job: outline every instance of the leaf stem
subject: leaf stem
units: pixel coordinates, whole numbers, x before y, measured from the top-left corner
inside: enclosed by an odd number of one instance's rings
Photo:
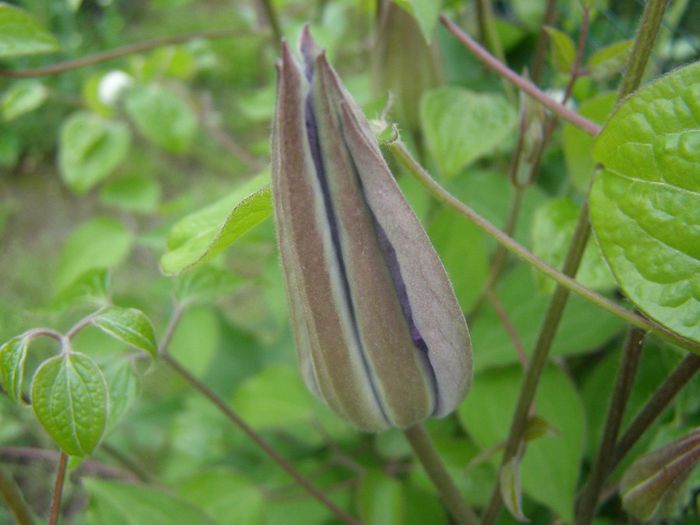
[[[162,360],[191,386],[207,399],[269,457],[274,461],[303,488],[332,512],[342,521],[350,525],[359,525],[357,520],[339,507],[300,473],[266,441],[222,399],[208,387],[194,376],[173,357],[167,350],[180,320],[185,309],[183,305],[177,304],[172,315],[165,334],[161,340],[159,354]]]
[[[178,44],[197,39],[211,40],[244,35],[245,31],[234,29],[220,29],[216,30],[200,31],[185,34],[149,40],[112,49],[79,58],[32,69],[20,70],[0,70],[0,77],[13,78],[26,78],[46,76],[65,72],[129,55],[164,46]]]
[[[538,84],[541,78],[544,68],[549,37],[545,27],[553,25],[556,18],[556,0],[548,0],[545,13],[537,42],[532,64],[531,79],[534,84]]]
[[[61,451],[59,458],[53,493],[51,502],[50,515],[48,525],[57,525],[60,515],[62,494],[66,473],[67,464],[68,460],[68,456],[65,452]]]
[[[609,470],[609,465],[615,446],[624,415],[625,409],[629,399],[638,367],[645,334],[642,330],[632,328],[628,331],[612,396],[608,410],[606,421],[597,456],[577,503],[575,525],[589,525],[592,521],[595,514],[600,493]]]
[[[277,45],[282,42],[283,36],[280,25],[278,16],[274,6],[272,3],[272,0],[260,0],[264,12],[267,20],[272,30],[276,46]]]
[[[32,514],[19,488],[13,478],[4,468],[0,468],[0,495],[7,505],[12,514],[19,525],[34,525]]]
[[[692,351],[700,352],[700,343],[686,338],[658,323],[625,308],[605,297],[587,288],[569,276],[548,264],[477,213],[470,207],[460,201],[439,185],[411,155],[399,138],[386,145],[403,165],[415,176],[438,201],[454,210],[471,222],[519,258],[554,280],[561,286],[575,293],[583,298],[638,328],[655,333],[670,341]]]
[[[485,49],[445,16],[441,15],[440,20],[450,32],[481,61],[488,67],[523,91],[561,117],[591,135],[595,136],[600,132],[601,127],[558,102],[541,91],[536,85],[520,76],[494,57]]]
[[[404,430],[404,434],[409,442],[413,450],[440,494],[444,502],[459,525],[479,525],[479,519],[463,498],[443,463],[423,425],[419,424]]]

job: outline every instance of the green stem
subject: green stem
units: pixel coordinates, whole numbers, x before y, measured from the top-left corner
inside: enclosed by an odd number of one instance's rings
[[[628,332],[614,389],[607,415],[606,421],[597,456],[577,504],[575,525],[589,525],[592,521],[595,514],[600,493],[609,470],[609,465],[622,422],[626,406],[630,396],[638,367],[645,333],[638,329],[632,328]]]
[[[479,519],[463,498],[434,447],[430,437],[423,426],[419,424],[404,430],[404,434],[425,470],[440,494],[445,504],[459,525],[479,525]]]
[[[491,52],[500,62],[505,63],[505,54],[498,34],[493,11],[490,0],[477,0],[476,4],[477,12],[477,18],[482,40],[485,42],[486,46]],[[514,89],[511,84],[503,81],[504,88],[507,96],[514,105],[517,99]]]
[[[519,258],[555,281],[561,286],[636,327],[653,332],[672,342],[692,351],[700,352],[700,343],[686,338],[674,332],[654,321],[630,311],[601,295],[587,288],[569,276],[546,263],[501,230],[478,214],[471,208],[457,199],[438,184],[412,156],[403,143],[398,138],[386,145],[396,157],[423,185],[439,202],[451,208],[460,214]]]
[[[59,459],[50,509],[50,515],[48,523],[50,525],[57,525],[60,516],[62,495],[65,478],[68,459],[68,455],[64,452],[61,452]]]
[[[276,45],[280,44],[283,38],[283,34],[282,33],[278,15],[274,6],[272,3],[272,0],[261,0],[261,2],[265,15],[270,26],[272,30]]]
[[[4,468],[0,468],[0,495],[7,505],[12,514],[19,525],[34,525],[33,517],[19,488],[12,477]]]
[[[547,5],[540,32],[538,38],[532,64],[531,79],[534,84],[539,84],[544,68],[545,61],[547,54],[547,46],[549,42],[549,37],[545,27],[553,25],[556,17],[556,0],[548,0]]]
[[[619,87],[618,100],[622,99],[637,89],[640,85],[662,21],[664,12],[670,0],[648,0],[646,4],[635,40],[630,53],[624,76]]]
[[[182,43],[197,39],[205,39],[210,40],[242,35],[246,32],[236,29],[222,29],[218,30],[201,31],[145,41],[97,53],[83,57],[33,69],[21,70],[0,70],[0,77],[15,78],[25,78],[46,76],[65,72],[129,55],[160,47]]]
[[[359,525],[357,520],[339,507],[300,473],[285,459],[222,399],[208,387],[194,376],[171,355],[167,350],[184,311],[184,306],[177,304],[159,347],[160,358],[174,371],[179,375],[191,386],[206,398],[230,421],[236,426],[268,456],[274,461],[303,488],[332,512],[342,521],[350,525]]]

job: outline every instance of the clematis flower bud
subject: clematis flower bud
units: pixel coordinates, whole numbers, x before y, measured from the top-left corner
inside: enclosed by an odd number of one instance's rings
[[[444,269],[418,219],[401,194],[362,113],[306,29],[301,38],[302,66],[297,63],[285,43],[278,68],[277,103],[272,142],[273,164],[272,186],[278,242],[302,374],[309,388],[343,418],[366,431],[380,431],[392,426],[406,428],[430,416],[439,417],[449,414],[463,400],[471,381],[471,346],[466,324]]]

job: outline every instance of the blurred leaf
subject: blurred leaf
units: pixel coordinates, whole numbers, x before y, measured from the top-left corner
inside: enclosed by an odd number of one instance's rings
[[[143,214],[151,214],[157,210],[160,201],[161,191],[158,182],[152,177],[140,175],[131,175],[110,181],[103,186],[100,192],[100,199],[103,204],[128,212]]]
[[[141,133],[147,138],[171,153],[184,153],[188,151],[198,129],[197,119],[192,109],[179,95],[165,88],[155,85],[134,87],[126,96],[125,106],[127,112]]]
[[[539,0],[513,0],[512,5],[516,15],[530,30],[538,30],[542,23],[544,16],[546,3]]]
[[[100,369],[87,355],[71,352],[48,359],[37,369],[32,382],[32,407],[39,422],[63,451],[70,455],[79,456],[86,456],[91,454],[99,442],[104,432],[108,413],[108,391],[105,379]]]
[[[98,217],[82,224],[72,232],[64,244],[54,279],[56,292],[60,294],[88,271],[99,269],[108,269],[118,266],[129,254],[133,241],[133,234],[120,222],[115,219],[104,217]]]
[[[203,377],[211,363],[219,346],[221,329],[219,319],[214,310],[208,307],[203,306],[186,310],[174,333],[169,352],[180,362],[196,377]]]
[[[448,522],[443,505],[437,496],[414,487],[407,483],[403,483],[403,500],[405,507],[403,514],[403,525],[446,525]]]
[[[91,497],[91,506],[96,508],[98,519],[94,520],[101,525],[120,525],[129,524],[168,525],[178,524],[197,525],[213,525],[219,522],[210,519],[201,509],[176,497],[154,488],[144,485],[86,478],[82,481]]]
[[[45,30],[35,17],[24,10],[2,2],[0,6],[0,57],[9,57],[45,53],[59,50],[59,45],[55,37]]]
[[[562,268],[575,229],[580,207],[568,198],[559,198],[551,200],[539,208],[535,214],[532,233],[532,245],[534,253],[548,263],[556,268]],[[602,256],[595,240],[591,238],[586,247],[576,278],[584,286],[600,291],[612,291],[616,286],[616,282]],[[549,293],[555,289],[554,281],[533,269],[539,290]]]
[[[193,56],[186,46],[168,46],[157,49],[148,55],[141,67],[141,73],[145,81],[151,81],[165,75],[176,78],[185,80],[189,78],[195,73],[197,65]]]
[[[404,500],[401,482],[389,477],[380,471],[370,470],[362,476],[357,492],[359,516],[363,523],[378,525],[404,525]]]
[[[20,403],[23,402],[22,396],[24,369],[24,363],[26,359],[29,342],[28,337],[17,336],[4,343],[0,348],[0,382],[9,396],[15,401]]]
[[[158,349],[152,324],[146,315],[139,310],[132,308],[125,308],[110,306],[97,314],[92,320],[92,324],[108,334],[124,343],[149,354],[154,358],[158,358]]]
[[[535,399],[537,414],[549,421],[558,431],[557,435],[530,441],[520,465],[522,488],[525,493],[554,510],[566,523],[572,520],[573,499],[575,494],[584,447],[585,417],[583,406],[575,387],[568,377],[556,367],[548,366],[544,370]],[[484,450],[503,442],[507,436],[513,411],[519,394],[522,372],[518,365],[481,372],[475,377],[472,390],[458,410],[459,419],[475,442]]]
[[[442,174],[446,177],[451,178],[458,174],[464,167],[478,159],[493,152],[512,133],[516,118],[514,110],[502,96],[493,94],[479,93],[456,87],[441,87],[424,94],[421,103],[421,120],[428,148],[440,167]]]
[[[110,275],[108,270],[99,268],[97,269],[89,270],[83,273],[55,297],[52,306],[55,309],[60,309],[82,303],[101,305],[105,304],[109,296],[110,280]]]
[[[71,11],[76,12],[80,9],[83,0],[66,0],[66,2]]]
[[[3,116],[6,121],[12,120],[41,106],[48,96],[48,92],[44,85],[34,79],[27,81],[21,81],[13,84],[5,93],[2,100],[2,110]]]
[[[499,478],[500,491],[504,504],[513,517],[522,522],[529,522],[523,513],[522,504],[522,494],[520,478],[520,458],[515,456],[502,466]]]
[[[414,16],[420,26],[422,34],[427,42],[431,41],[434,30],[438,20],[439,13],[441,8],[442,0],[392,0],[397,4]]]
[[[122,122],[107,120],[95,114],[84,111],[80,111],[71,115],[64,123],[61,129],[59,141],[59,166],[62,177],[68,186],[77,193],[84,193],[111,174],[127,155],[130,143],[130,134],[128,126]]]
[[[524,438],[526,442],[541,438],[547,436],[557,436],[558,430],[542,417],[538,415],[531,415],[528,419],[524,434]]]
[[[592,154],[593,137],[571,124],[565,123],[563,134],[563,147],[566,164],[569,175],[576,188],[582,193],[587,193],[594,172],[595,164]],[[583,116],[599,124],[603,124],[613,108],[618,95],[614,92],[605,92],[588,100],[582,104],[578,111]]]
[[[140,383],[139,379],[134,371],[131,360],[120,355],[111,359],[107,364],[102,366],[103,373],[107,382],[109,395],[109,412],[107,426],[108,431],[114,428],[115,426],[134,404],[140,393]]]
[[[621,70],[625,65],[633,43],[632,39],[625,40],[606,46],[592,54],[587,64],[587,68],[594,79],[598,81],[603,81]]]
[[[579,297],[571,297],[566,307],[551,349],[551,355],[572,355],[597,349],[621,330],[624,325],[620,320]],[[528,355],[532,352],[539,332],[540,323],[544,316],[549,301],[548,296],[537,291],[529,268],[520,265],[500,279],[497,289],[497,294]],[[470,325],[473,348],[488,348],[488,352],[475,353],[474,364],[476,370],[483,370],[490,367],[517,362],[518,358],[513,343],[503,328],[502,322],[490,305],[485,305],[483,309]]]
[[[261,491],[242,475],[223,469],[218,469],[213,471],[197,474],[179,485],[177,492],[182,499],[196,505],[201,508],[214,520],[220,525],[263,525],[263,517],[264,501]]]
[[[268,174],[263,174],[250,180],[233,192],[219,201],[185,217],[175,224],[168,237],[168,251],[160,259],[161,267],[166,274],[177,274],[204,262],[226,249],[241,236],[272,214],[272,205]]]
[[[470,222],[462,221],[456,212],[447,208],[443,208],[434,214],[428,230],[431,239],[449,275],[460,305],[463,311],[469,311],[480,294],[488,272],[488,256],[482,232]]]
[[[572,70],[576,55],[576,45],[569,35],[553,27],[545,26],[544,28],[549,37],[553,55],[553,61],[558,72],[564,74],[569,74]]]
[[[222,295],[231,293],[233,289],[241,283],[242,279],[223,269],[210,265],[203,265],[182,274],[175,279],[175,296],[179,302],[187,304],[212,301]]]
[[[591,222],[604,256],[625,293],[641,311],[685,337],[700,342],[700,185],[700,62],[678,69],[647,85],[625,100],[609,120],[595,142],[593,158],[604,166],[596,175],[590,194]]]

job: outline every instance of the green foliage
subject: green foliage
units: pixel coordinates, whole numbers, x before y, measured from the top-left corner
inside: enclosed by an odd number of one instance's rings
[[[414,16],[420,27],[424,38],[429,42],[432,40],[433,35],[440,11],[442,0],[391,0],[393,1]]]
[[[144,313],[136,309],[130,308],[128,309],[111,306],[99,312],[92,320],[91,323],[104,332],[126,344],[143,351],[155,358],[158,353],[157,345],[153,328],[149,320]]]
[[[42,105],[46,99],[48,94],[47,90],[43,84],[37,81],[29,81],[17,82],[5,93],[2,99],[2,113],[5,120],[10,121],[26,113],[33,111]]]
[[[571,72],[576,55],[576,45],[569,35],[553,27],[546,27],[545,29],[550,40],[553,54],[553,60],[557,70],[560,73],[566,74]]]
[[[46,53],[58,50],[59,45],[55,37],[48,32],[35,17],[23,10],[3,2],[0,5],[0,57],[8,57]]]
[[[26,359],[29,342],[29,338],[25,336],[19,336],[11,339],[0,347],[0,383],[13,400],[18,402],[22,401],[22,394],[24,370],[24,364]]]

